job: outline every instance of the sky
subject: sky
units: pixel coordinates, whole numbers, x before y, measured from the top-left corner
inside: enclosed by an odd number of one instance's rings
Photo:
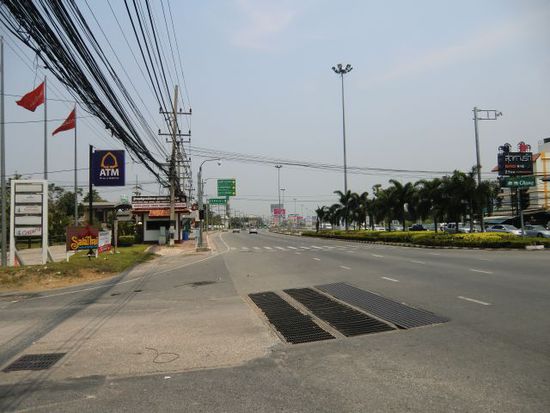
[[[350,166],[437,171],[468,170],[476,163],[472,108],[497,109],[504,114],[496,121],[482,121],[479,126],[481,163],[486,174],[495,165],[498,145],[527,141],[536,152],[537,143],[550,134],[550,2],[542,0],[428,1],[369,1],[279,0],[171,1],[188,94],[184,94],[185,105],[191,105],[192,144],[198,147],[311,162],[343,164],[341,88],[340,79],[330,68],[337,63],[352,64],[353,70],[345,76],[347,160]],[[40,83],[45,71],[35,69],[34,56],[0,26],[0,33],[5,36],[5,102],[7,174],[22,173],[25,177],[41,179],[43,130],[41,108],[32,113],[16,106],[14,101]],[[269,204],[277,202],[277,170],[270,164],[255,164],[223,161],[220,167],[214,161],[203,165],[204,178],[237,178],[237,196],[231,200],[231,208],[239,213],[269,215]],[[78,3],[106,46],[91,13],[92,9],[116,54],[106,50],[125,83],[131,81],[144,103],[141,109],[156,132],[161,122],[157,104],[135,63],[106,0],[96,0]],[[285,165],[280,171],[287,212],[311,215],[317,206],[335,202],[334,190],[343,189],[343,173]],[[89,143],[101,149],[122,148],[93,117],[78,119],[78,167],[86,168]],[[130,163],[127,167],[127,187],[101,190],[103,197],[115,201],[122,195],[130,195],[136,179],[143,187],[145,196],[166,192],[141,165]],[[74,134],[66,131],[49,139],[49,167],[50,171],[73,168]],[[374,184],[388,185],[388,180],[417,181],[422,174],[392,173],[364,175],[348,174],[348,188],[355,192],[371,191]],[[56,128],[69,113],[73,103],[51,100],[48,109],[50,131]],[[109,0],[131,43],[132,37],[122,1]],[[70,99],[63,86],[50,76],[48,96],[54,99]],[[50,179],[70,190],[73,184],[72,171],[50,173]],[[207,180],[206,193],[215,197],[215,179]],[[202,159],[191,153],[194,177]],[[79,186],[87,185],[86,171],[79,171]],[[151,2],[160,15],[158,0]]]

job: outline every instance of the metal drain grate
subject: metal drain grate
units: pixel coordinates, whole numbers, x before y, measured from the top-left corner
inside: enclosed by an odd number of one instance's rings
[[[281,333],[287,342],[294,344],[318,341],[335,338],[332,335],[324,330],[315,323],[310,316],[303,314],[284,300],[278,295],[273,292],[261,292],[263,293],[248,294],[251,299],[262,311],[268,319],[271,324]]]
[[[378,317],[405,329],[433,324],[442,323],[449,321],[449,319],[438,316],[428,311],[414,308],[408,306],[381,296],[349,285],[344,283],[336,283],[318,286],[316,288]]]
[[[31,354],[25,355],[21,357],[3,369],[3,372],[7,372],[23,370],[45,370],[50,368],[67,353],[47,353],[45,354]]]
[[[284,291],[311,311],[314,315],[327,322],[344,335],[347,336],[352,336],[393,330],[394,328],[386,324],[348,306],[339,303],[309,288],[303,288],[301,289],[289,289]]]

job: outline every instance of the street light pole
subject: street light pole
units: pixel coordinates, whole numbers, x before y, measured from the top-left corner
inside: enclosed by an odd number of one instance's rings
[[[281,200],[281,196],[280,177],[280,170],[282,167],[282,165],[278,164],[280,165],[275,165],[275,168],[277,168],[277,173],[278,191],[278,201],[279,217],[278,224],[280,227],[280,218]]]
[[[474,116],[474,130],[475,134],[476,156],[476,161],[477,177],[478,187],[481,183],[481,166],[480,155],[479,142],[478,121],[483,120],[497,120],[498,116],[502,116],[502,112],[495,110],[490,110],[480,109],[474,106],[473,110]],[[483,209],[480,212],[480,221],[481,231],[485,233],[484,222],[484,218]]]
[[[204,183],[202,180],[202,168],[205,162],[216,161],[221,165],[221,158],[215,158],[213,159],[207,159],[202,162],[199,167],[197,183],[198,187],[198,197],[199,215],[203,208],[203,187]],[[200,219],[199,226],[199,235],[197,244],[197,248],[203,248],[203,221],[204,220]]]
[[[341,64],[336,65],[338,66],[333,66],[332,69],[335,73],[340,75],[341,79],[341,86],[342,108],[342,118],[343,140],[343,147],[344,169],[344,193],[346,196],[348,191],[347,178],[347,165],[346,142],[345,115],[345,106],[344,83],[344,74],[349,73],[353,68],[349,63],[345,67]],[[345,222],[346,230],[348,230],[347,205],[346,210]]]

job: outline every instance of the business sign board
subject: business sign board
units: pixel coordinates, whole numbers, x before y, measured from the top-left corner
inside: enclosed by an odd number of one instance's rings
[[[110,231],[100,231],[98,235],[98,253],[106,252],[111,250],[112,245],[111,244],[112,232]]]
[[[225,205],[227,202],[227,198],[209,198],[207,202],[211,205]]]
[[[48,185],[46,180],[11,180],[10,238],[9,263],[13,267],[16,263],[16,255],[18,258],[18,262],[22,263],[17,253],[16,244],[16,238],[21,237],[42,237],[42,264],[47,263],[48,252]]]
[[[132,196],[132,208],[133,212],[148,212],[152,210],[170,209],[170,196]],[[175,201],[175,212],[188,212],[187,204],[180,199]]]
[[[507,177],[503,177],[500,182],[502,187],[515,188],[525,188],[529,187],[536,186],[536,180],[535,176],[511,176]]]
[[[97,229],[92,227],[77,227],[71,226],[67,227],[66,236],[66,251],[73,251],[84,250],[97,249],[99,244],[99,233]]]
[[[533,159],[532,152],[503,152],[498,154],[498,165],[499,175],[504,176],[533,175]]]
[[[92,180],[92,184],[96,186],[125,186],[125,154],[124,150],[95,150],[92,155],[92,163],[91,168]]]
[[[273,215],[278,216],[285,216],[286,212],[287,211],[283,208],[275,208],[273,211]]]
[[[236,179],[218,179],[217,182],[217,195],[220,196],[235,196],[236,194]]]

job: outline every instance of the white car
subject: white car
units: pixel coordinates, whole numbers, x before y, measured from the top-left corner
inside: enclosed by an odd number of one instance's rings
[[[541,225],[525,225],[524,227],[526,235],[532,237],[539,237],[550,238],[550,230]]]
[[[510,233],[516,235],[520,235],[522,234],[521,230],[512,225],[506,224],[498,224],[492,226],[487,229],[487,232],[491,232]]]
[[[232,231],[234,233],[240,233],[240,228],[233,228]]]
[[[250,227],[248,232],[250,233],[248,234],[258,234],[258,229],[254,227]]]

